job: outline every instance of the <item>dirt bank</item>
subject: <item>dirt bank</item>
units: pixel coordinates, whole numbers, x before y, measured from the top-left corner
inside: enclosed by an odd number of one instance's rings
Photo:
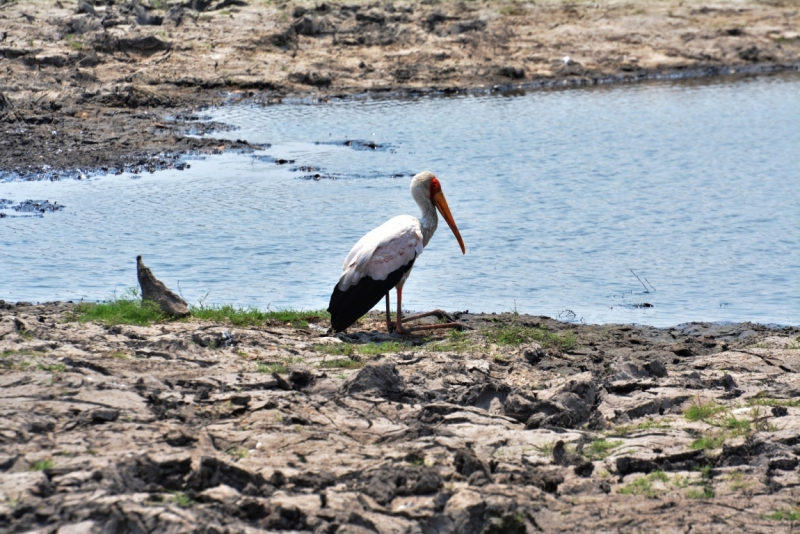
[[[365,92],[401,94],[437,91],[450,92],[466,88],[568,86],[660,77],[797,68],[800,49],[798,3],[794,0],[771,2],[742,1],[578,2],[457,2],[442,1],[366,3],[246,2],[242,0],[192,0],[184,4],[173,2],[1,1],[0,8],[0,112],[0,177],[12,171],[31,178],[57,179],[96,169],[139,172],[174,166],[177,154],[193,151],[209,152],[231,148],[248,148],[247,144],[184,137],[207,129],[200,115],[185,111],[233,97],[252,97],[268,103],[288,96],[326,98]]]
[[[341,338],[327,337],[324,323],[297,328],[277,323],[250,329],[205,322],[174,322],[142,327],[76,323],[69,304],[1,305],[0,332],[0,527],[3,531],[72,532],[243,532],[284,531],[329,533],[716,532],[786,532],[797,519],[800,443],[800,328],[769,329],[755,324],[692,324],[666,329],[618,325],[569,325],[542,317],[503,315],[464,315],[460,319],[477,330],[438,338],[394,337],[379,333],[380,317],[366,321]]]

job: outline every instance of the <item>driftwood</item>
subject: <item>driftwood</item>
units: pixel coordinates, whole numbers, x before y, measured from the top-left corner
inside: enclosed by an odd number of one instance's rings
[[[162,282],[155,278],[151,271],[143,264],[141,256],[137,256],[137,274],[142,293],[142,299],[152,301],[158,304],[164,313],[178,317],[182,317],[190,315],[187,303],[179,296],[166,287]]]

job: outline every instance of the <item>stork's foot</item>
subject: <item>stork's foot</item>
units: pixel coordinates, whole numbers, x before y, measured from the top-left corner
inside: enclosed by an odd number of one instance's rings
[[[402,318],[395,326],[395,332],[402,334],[408,334],[416,331],[420,331],[440,329],[455,329],[460,331],[469,330],[473,328],[458,322],[449,314],[439,309],[431,311]],[[448,322],[429,325],[416,325],[404,326],[403,323],[413,321],[433,316]]]
[[[414,332],[441,329],[453,329],[461,331],[472,330],[472,328],[459,322],[447,322],[449,323],[444,323],[429,325],[414,325],[408,326],[398,325],[395,331],[400,334],[410,334]]]
[[[454,318],[451,315],[444,311],[439,309],[436,309],[431,311],[418,314],[406,317],[403,318],[403,321],[412,321],[431,316],[437,317],[439,320],[443,319],[451,323],[456,322]]]

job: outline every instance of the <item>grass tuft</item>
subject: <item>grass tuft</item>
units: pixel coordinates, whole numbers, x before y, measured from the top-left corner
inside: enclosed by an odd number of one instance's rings
[[[561,334],[548,331],[546,327],[530,327],[512,324],[512,325],[498,327],[484,330],[484,335],[489,342],[499,345],[519,345],[527,343],[536,342],[540,343],[544,347],[548,347],[557,348],[563,350],[568,350],[574,347],[576,343],[576,337],[574,333],[570,331]]]
[[[54,466],[54,462],[51,458],[47,458],[36,462],[30,467],[34,471],[44,471],[50,469]]]
[[[429,342],[424,345],[424,349],[431,352],[447,352],[472,353],[481,349],[480,345],[465,332],[456,330],[451,330],[445,339]]]
[[[715,449],[721,446],[725,442],[726,438],[724,435],[718,435],[714,436],[704,436],[698,439],[690,444],[689,448],[693,450],[706,449]]]
[[[777,510],[768,514],[761,516],[765,519],[779,521],[786,521],[795,522],[800,521],[800,509],[788,510]]]
[[[756,397],[748,399],[747,404],[749,406],[764,406],[773,407],[777,406],[784,407],[800,407],[800,399],[781,399],[761,397]]]
[[[334,360],[328,360],[320,362],[316,365],[320,368],[333,369],[357,369],[363,367],[364,363],[359,361],[348,359],[336,359]]]
[[[706,422],[715,415],[725,410],[725,406],[718,405],[716,402],[712,401],[707,403],[694,403],[685,411],[684,416],[688,421],[696,422],[697,421],[702,421]]]
[[[709,499],[714,498],[715,494],[714,489],[709,486],[704,486],[701,488],[691,488],[686,491],[686,497],[692,499]]]
[[[183,492],[177,491],[170,494],[170,500],[174,502],[178,506],[182,508],[189,508],[195,505],[196,503],[192,498]]]
[[[584,447],[583,452],[584,456],[592,460],[600,460],[608,456],[613,448],[614,448],[624,443],[619,440],[613,441],[609,441],[605,439],[598,439],[593,441],[588,447]]]
[[[652,487],[652,482],[648,477],[643,476],[627,484],[617,492],[620,494],[629,495],[644,496],[648,498],[655,498],[656,494]]]
[[[283,363],[268,364],[260,363],[256,363],[256,372],[269,374],[276,373],[283,374],[287,372],[287,365]]]

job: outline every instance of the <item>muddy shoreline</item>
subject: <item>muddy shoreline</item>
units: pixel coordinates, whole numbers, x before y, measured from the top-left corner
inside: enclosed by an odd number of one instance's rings
[[[0,180],[78,178],[89,173],[153,172],[165,168],[181,168],[180,155],[257,148],[244,140],[225,142],[205,137],[186,137],[215,129],[202,118],[202,107],[244,98],[267,104],[298,98],[324,103],[334,98],[398,97],[437,94],[525,90],[746,73],[763,73],[797,70],[800,60],[799,16],[797,2],[657,2],[548,3],[410,2],[360,4],[284,2],[251,5],[243,1],[141,2],[58,2],[40,1],[0,3],[0,63],[4,71],[0,86]]]
[[[252,327],[193,320],[134,326],[76,322],[75,305],[60,303],[34,305],[1,303],[0,314],[0,528],[9,532],[265,532],[365,533],[702,532],[787,532],[796,520],[800,483],[800,327],[694,323],[665,328],[628,325],[570,325],[549,318],[507,314],[461,314],[458,319],[474,329],[463,334],[426,338],[383,334],[381,314],[370,315],[344,334],[330,338],[325,321],[294,326],[274,321]]]

